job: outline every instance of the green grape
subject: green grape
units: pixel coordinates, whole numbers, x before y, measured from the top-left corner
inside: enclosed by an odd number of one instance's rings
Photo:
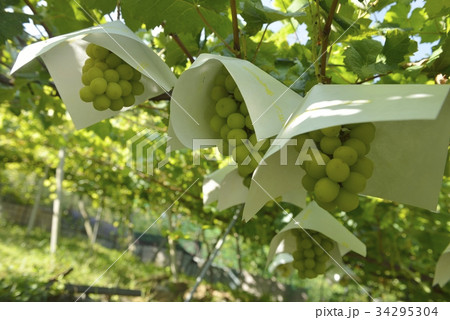
[[[341,182],[345,181],[348,177],[350,172],[350,168],[349,167],[345,162],[340,159],[336,158],[334,158],[329,161],[326,166],[326,173],[328,177],[332,180],[336,182]]]
[[[254,133],[252,133],[249,138],[249,141],[252,146],[255,146],[256,145],[258,141],[257,142],[256,134]]]
[[[320,256],[324,255],[325,253],[325,251],[320,247],[316,244],[313,249],[315,254],[315,256],[319,257]],[[318,244],[322,243],[321,242],[321,239],[318,239]]]
[[[320,147],[323,152],[330,155],[340,146],[341,146],[341,140],[337,137],[332,137],[324,136],[320,141]]]
[[[234,99],[227,97],[220,99],[216,104],[215,108],[218,115],[224,118],[226,118],[232,113],[236,112],[237,110],[237,105]]]
[[[230,75],[229,74],[226,78],[225,83],[225,87],[228,92],[233,93],[235,88],[236,88],[236,84],[232,76]]]
[[[339,124],[338,126],[334,126],[326,128],[321,129],[319,130],[323,133],[322,134],[328,137],[338,137],[341,129],[341,127]]]
[[[306,269],[304,275],[305,273],[305,277],[309,279],[312,279],[316,277],[317,275],[314,271],[310,269]]]
[[[96,97],[93,102],[93,105],[96,110],[101,111],[105,110],[109,108],[111,104],[111,100],[105,95],[100,95]]]
[[[87,73],[87,81],[89,81],[89,85],[94,79],[99,78],[103,78],[103,71],[100,69],[94,66],[95,67],[90,68]]]
[[[134,95],[130,94],[131,95],[123,96],[122,98],[124,102],[124,106],[129,107],[127,106],[131,106],[135,103],[135,99]]]
[[[334,243],[329,239],[326,236],[322,235],[323,239],[322,237],[321,245],[323,249],[327,252],[330,252],[334,247]]]
[[[296,260],[301,260],[303,257],[303,251],[299,250],[295,250],[297,251],[294,251],[292,255],[295,261]]]
[[[227,139],[228,133],[231,130],[226,123],[221,127],[220,131],[220,135],[222,139]],[[224,121],[225,123],[225,119],[221,118]]]
[[[300,241],[300,244],[301,248],[306,249],[310,249],[313,245],[313,244],[312,240],[308,237],[309,238],[304,238],[304,239]]]
[[[297,143],[295,147],[298,152],[300,152],[306,140],[309,139],[309,135],[307,134],[302,134],[295,137],[297,141]]]
[[[211,118],[210,122],[210,126],[213,131],[217,133],[219,133],[221,129],[226,123],[225,119],[222,118],[216,114]]]
[[[131,94],[132,92],[132,86],[130,82],[126,80],[120,80],[118,83],[120,86],[122,90],[122,96],[127,96]]]
[[[243,101],[243,97],[238,87],[237,86],[234,90],[233,95],[234,93],[234,98],[238,101],[242,102]]]
[[[224,155],[222,156],[229,156],[230,154],[230,148],[229,144],[227,140],[223,140],[222,151],[219,147],[219,151]]]
[[[123,108],[124,104],[124,102],[122,98],[117,98],[119,99],[113,100],[112,99],[111,104],[109,108],[110,109],[113,111],[119,111]]]
[[[86,47],[86,53],[90,58],[94,58],[94,56],[93,49],[94,49],[96,45],[92,43],[88,43],[90,44]]]
[[[137,71],[139,70],[133,69],[133,76],[131,80],[134,81],[138,81],[140,80],[142,76],[141,72]]]
[[[211,99],[215,101],[218,101],[223,98],[228,96],[228,92],[226,90],[223,86],[216,86],[212,88],[211,93]]]
[[[300,270],[304,269],[304,266],[302,261],[300,260],[298,260],[294,262],[293,265],[295,269]],[[304,276],[300,277],[303,278],[303,277]]]
[[[339,209],[342,211],[348,212],[353,210],[357,208],[359,204],[359,199],[357,195],[353,193],[349,192],[343,188],[342,187],[336,199],[336,203]]]
[[[349,177],[343,182],[342,183],[343,188],[352,193],[358,194],[364,190],[366,186],[366,178],[361,174],[357,172],[350,172]]]
[[[136,96],[143,94],[145,89],[144,86],[141,82],[137,81],[131,81],[132,90],[132,94]]]
[[[247,138],[247,133],[242,129],[232,129],[228,132],[227,139],[230,140],[235,140],[236,145],[244,144],[242,140],[246,140],[248,137]]]
[[[95,98],[95,94],[94,94],[89,86],[84,86],[86,87],[81,88],[79,92],[80,97],[82,101],[87,102],[92,102]]]
[[[119,99],[122,95],[122,90],[119,84],[114,82],[107,83],[106,94],[111,100],[115,100]]]
[[[307,269],[313,269],[315,266],[316,265],[314,260],[309,258],[310,259],[305,259],[305,260],[304,264]]]
[[[367,154],[367,150],[366,145],[360,140],[355,138],[351,138],[344,142],[345,147],[346,146],[352,147],[352,148],[357,152],[359,157],[361,157]]]
[[[310,161],[305,162],[305,170],[311,177],[315,179],[319,179],[326,176],[326,165],[330,160],[330,159],[326,154],[322,153],[320,153],[321,157],[321,161],[322,160],[324,164],[320,164],[318,161],[319,159],[314,158]]]
[[[232,156],[235,162],[236,161],[238,164],[242,164],[246,158],[250,155],[250,152],[244,143],[240,145],[236,146],[232,153]]]
[[[324,274],[326,271],[326,264],[324,263],[316,263],[316,265],[314,269],[314,272],[318,274]]]
[[[84,64],[81,71],[86,72],[95,65],[95,60],[91,58],[87,58],[89,59],[86,59]]]
[[[219,73],[215,78],[214,83],[216,86],[220,86],[224,87],[225,86],[225,82],[227,75],[223,74],[224,73]]]
[[[252,178],[250,177],[252,176],[248,176],[244,178],[243,181],[244,186],[247,186],[245,187],[250,188]]]
[[[316,203],[322,208],[327,211],[330,212],[334,211],[336,207],[336,205],[335,201],[327,202],[322,202],[317,199],[316,198]]]
[[[324,135],[323,134],[320,130],[317,130],[309,132],[309,136],[315,141],[313,142],[320,143],[321,140]]]
[[[325,254],[317,257],[317,261],[318,263],[322,263],[324,264],[329,261],[329,256]]]
[[[227,125],[232,129],[241,129],[245,127],[245,117],[240,113],[231,113],[227,118]]]
[[[107,86],[107,81],[103,78],[97,78],[93,80],[92,80],[89,86],[94,94],[99,95],[103,94],[106,90]]]
[[[346,163],[350,166],[351,166],[356,163],[356,162],[358,158],[358,154],[356,150],[349,146],[343,146],[337,147],[333,153],[333,157],[336,158],[340,159]]]
[[[83,73],[82,76],[82,82],[85,86],[89,86],[89,85],[91,81],[87,73]]]
[[[119,65],[123,63],[122,59],[120,58],[115,54],[111,52],[106,58],[105,61],[109,68],[114,69],[118,67]]]
[[[303,253],[306,258],[314,258],[315,254],[313,247],[314,249],[314,243],[313,246],[311,248],[304,250],[304,252]]]
[[[104,71],[104,77],[107,82],[118,82],[119,80],[119,75],[117,71],[113,69],[108,69]]]
[[[314,190],[315,183],[317,182],[317,179],[314,178],[307,174],[305,174],[302,179],[302,184],[305,189],[310,192],[313,192]]]
[[[373,172],[373,167],[374,169],[373,163],[371,160],[365,157],[361,157],[351,168],[352,171],[357,172],[361,174],[367,179],[368,179],[372,176]]]
[[[314,190],[315,195],[319,201],[326,202],[330,202],[334,200],[337,196],[339,193],[340,186],[335,182],[328,178],[324,177],[324,178],[319,179],[315,185]]]
[[[350,130],[350,137],[358,139],[365,143],[367,145],[368,145],[374,140],[375,134],[375,127],[373,123],[363,123],[359,125]]]
[[[134,72],[132,67],[127,64],[124,63],[115,68],[118,73],[119,73],[120,79],[125,80],[130,80],[133,78]]]
[[[344,127],[350,130],[358,126],[359,125],[361,124],[357,123],[351,123],[353,124],[348,124],[344,125]]]
[[[250,163],[246,165],[238,165],[238,174],[243,177],[245,177],[249,175],[251,175],[258,165],[258,163],[253,157],[250,161]]]
[[[95,58],[99,60],[104,60],[110,52],[109,51],[109,50],[103,47],[96,45],[93,49],[92,51]]]
[[[105,63],[101,61],[96,61],[95,63],[95,67],[96,67],[103,71],[103,72],[107,70],[108,69],[108,65]]]
[[[245,118],[245,125],[248,129],[253,130],[254,130],[254,127],[251,119],[249,115],[248,114]]]
[[[264,139],[260,141],[264,141],[260,148],[261,151],[267,151],[269,149],[270,145],[270,140],[268,139]]]
[[[245,116],[249,114],[249,113],[245,102],[243,102],[240,104],[239,111]]]

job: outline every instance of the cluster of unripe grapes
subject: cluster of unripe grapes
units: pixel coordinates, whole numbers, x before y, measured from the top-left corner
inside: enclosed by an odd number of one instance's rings
[[[214,86],[211,91],[211,98],[215,104],[214,108],[215,113],[210,120],[210,126],[213,131],[220,135],[223,140],[223,147],[221,151],[225,156],[231,155],[238,166],[238,174],[244,178],[243,182],[245,186],[250,187],[251,177],[258,164],[258,160],[270,146],[268,140],[257,142],[253,125],[245,102],[240,91],[232,77],[226,69],[223,67],[214,80]]]
[[[373,140],[375,136],[375,126],[371,123],[362,123],[339,126],[334,126],[314,131],[297,136],[297,146],[299,151],[306,139],[313,139],[319,149],[321,157],[325,165],[321,164],[320,160],[311,155],[313,161],[305,161],[302,165],[306,172],[302,180],[302,184],[306,190],[312,193],[315,200],[322,208],[331,212],[337,208],[342,211],[350,212],[359,206],[359,201],[358,194],[362,192],[366,186],[366,182],[371,176],[373,172],[373,162],[369,159],[366,156],[370,149],[370,144]]]
[[[307,230],[308,234],[302,230],[295,231],[296,241],[296,251],[294,251],[292,255],[294,259],[293,266],[298,272],[299,278],[314,278],[326,272],[326,265],[330,258],[329,255],[330,251],[334,248],[334,242],[324,235],[318,232],[311,230]]]
[[[81,99],[85,102],[92,102],[95,109],[99,111],[110,109],[114,111],[118,111],[125,107],[135,104],[135,96],[141,95],[144,91],[144,86],[140,81],[141,77],[141,73],[125,62],[114,53],[103,47],[91,43],[86,48],[86,52],[88,56],[82,68],[82,82],[84,86],[79,93]]]

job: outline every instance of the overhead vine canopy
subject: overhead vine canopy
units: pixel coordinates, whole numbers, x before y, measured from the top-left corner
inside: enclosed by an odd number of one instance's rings
[[[200,230],[230,226],[242,237],[242,250],[250,256],[238,258],[243,267],[264,274],[267,255],[280,257],[269,269],[285,282],[321,275],[331,283],[334,274],[342,275],[336,294],[348,287],[357,299],[445,300],[449,293],[449,271],[435,264],[446,259],[450,237],[450,190],[448,148],[448,76],[450,72],[450,6],[445,1],[293,0],[181,0],[145,1],[6,0],[0,3],[0,145],[1,195],[32,197],[32,190],[20,195],[10,185],[12,171],[40,175],[51,169],[45,183],[51,200],[56,199],[54,171],[58,165],[58,149],[67,150],[63,188],[66,193],[89,196],[92,206],[112,209],[111,217],[128,228],[143,231],[164,212],[176,212],[176,220],[156,225],[173,239],[198,237],[198,233],[181,226],[185,220]],[[316,142],[327,167],[295,166],[289,171],[270,165],[278,154],[266,138],[293,138],[300,143],[296,155],[300,154],[305,138]],[[135,168],[148,151],[139,150],[143,140],[155,143],[154,155],[161,165]],[[242,145],[227,149],[229,137],[259,142],[255,160],[242,164],[251,151]],[[321,258],[303,257],[325,242],[325,251],[335,263],[313,269]],[[319,210],[322,218],[343,227],[330,232],[320,225],[322,220],[305,222],[308,210]],[[227,146],[219,152],[204,145],[196,148],[189,143],[196,138],[216,138]],[[292,234],[297,217],[318,240],[310,245],[304,234]],[[34,44],[49,51],[29,54],[17,71],[12,68]],[[236,205],[243,203],[246,222],[235,222]],[[226,166],[229,156],[238,162],[238,168],[232,172]],[[372,86],[390,88],[383,107],[384,89],[366,90]],[[440,88],[408,87],[404,84],[434,85]],[[393,116],[396,105],[400,106],[405,117]],[[266,171],[257,165],[263,159],[270,163]],[[374,175],[372,183],[367,167],[372,160]],[[364,116],[346,121],[354,110]],[[436,271],[439,275],[438,286],[432,286]],[[339,84],[334,94],[326,87]],[[305,113],[317,114],[304,122]],[[172,145],[171,153],[159,146]],[[48,46],[59,38],[62,45]],[[400,179],[405,172],[411,173],[404,181]],[[276,251],[280,243],[285,243],[284,249]],[[316,111],[328,107],[328,114]],[[417,156],[427,152],[422,162]]]

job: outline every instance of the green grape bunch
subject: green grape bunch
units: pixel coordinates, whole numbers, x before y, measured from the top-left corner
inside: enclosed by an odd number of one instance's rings
[[[245,102],[242,95],[233,78],[223,66],[214,79],[214,84],[210,96],[214,103],[215,114],[210,119],[210,128],[223,139],[223,147],[221,151],[225,157],[231,155],[238,166],[238,173],[243,179],[243,183],[246,187],[250,187],[251,177],[258,164],[257,160],[266,152],[270,145],[268,138],[258,143],[256,137],[253,125]],[[230,145],[234,146],[230,151]]]
[[[311,279],[316,277],[321,274],[325,274],[327,264],[330,259],[330,252],[334,249],[335,243],[323,234],[319,232],[311,230],[307,230],[307,234],[304,230],[299,230],[295,232],[296,240],[296,249],[292,254],[294,259],[293,266],[298,272],[299,277],[304,279],[305,278]]]
[[[99,111],[109,110],[118,111],[125,107],[135,104],[135,96],[141,95],[144,91],[144,86],[141,80],[141,73],[133,68],[114,53],[103,47],[90,43],[86,48],[86,52],[88,56],[82,68],[82,75],[81,80],[84,86],[79,92],[81,100],[85,102],[92,102],[94,108]]]
[[[317,130],[297,136],[297,149],[300,153],[303,144],[306,139],[313,139],[316,144],[325,164],[321,163],[312,155],[312,161],[305,161],[302,165],[306,173],[302,180],[302,184],[305,189],[311,193],[315,201],[323,208],[331,212],[337,208],[342,211],[350,212],[359,206],[359,199],[358,194],[364,191],[368,179],[372,176],[374,166],[372,161],[366,156],[370,150],[370,145],[375,137],[375,127],[373,123],[359,123],[340,126],[340,125]]]

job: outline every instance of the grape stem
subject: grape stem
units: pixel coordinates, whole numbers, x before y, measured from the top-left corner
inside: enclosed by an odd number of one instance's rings
[[[240,46],[239,33],[238,21],[237,17],[236,0],[230,0],[231,14],[232,18],[233,34],[234,50],[237,52],[235,53],[237,58],[241,58]]]
[[[378,74],[367,78],[363,80],[356,81],[355,84],[361,84],[375,79],[378,78],[385,76],[393,72],[391,71],[388,72],[383,74]]]
[[[183,52],[187,57],[192,64],[195,60],[194,58],[188,50],[184,44],[176,33],[171,33],[170,35]]]
[[[264,38],[266,32],[268,28],[269,24],[266,24],[266,26],[264,30],[260,40],[258,44],[253,57],[252,62],[254,62],[258,53]]]
[[[24,0],[25,3],[30,9],[33,13],[34,15],[38,16],[39,14],[36,9],[33,5],[29,0]],[[53,34],[49,28],[44,21],[40,21],[41,26],[44,28],[49,38],[53,37]]]
[[[120,20],[121,14],[121,4],[120,0],[117,0],[116,10],[117,12],[117,16],[116,20]]]
[[[331,79],[326,77],[327,55],[327,49],[328,45],[329,35],[331,31],[331,26],[337,7],[339,0],[333,0],[327,19],[320,35],[321,45],[321,49],[320,60],[321,58],[320,67],[320,79],[322,83],[331,83]]]
[[[203,15],[200,10],[199,6],[195,6],[197,12],[200,17],[206,26],[211,32],[215,34],[218,39],[224,44],[226,48],[230,50],[236,56],[237,56],[237,52],[227,43],[226,42],[216,31],[209,23]]]

